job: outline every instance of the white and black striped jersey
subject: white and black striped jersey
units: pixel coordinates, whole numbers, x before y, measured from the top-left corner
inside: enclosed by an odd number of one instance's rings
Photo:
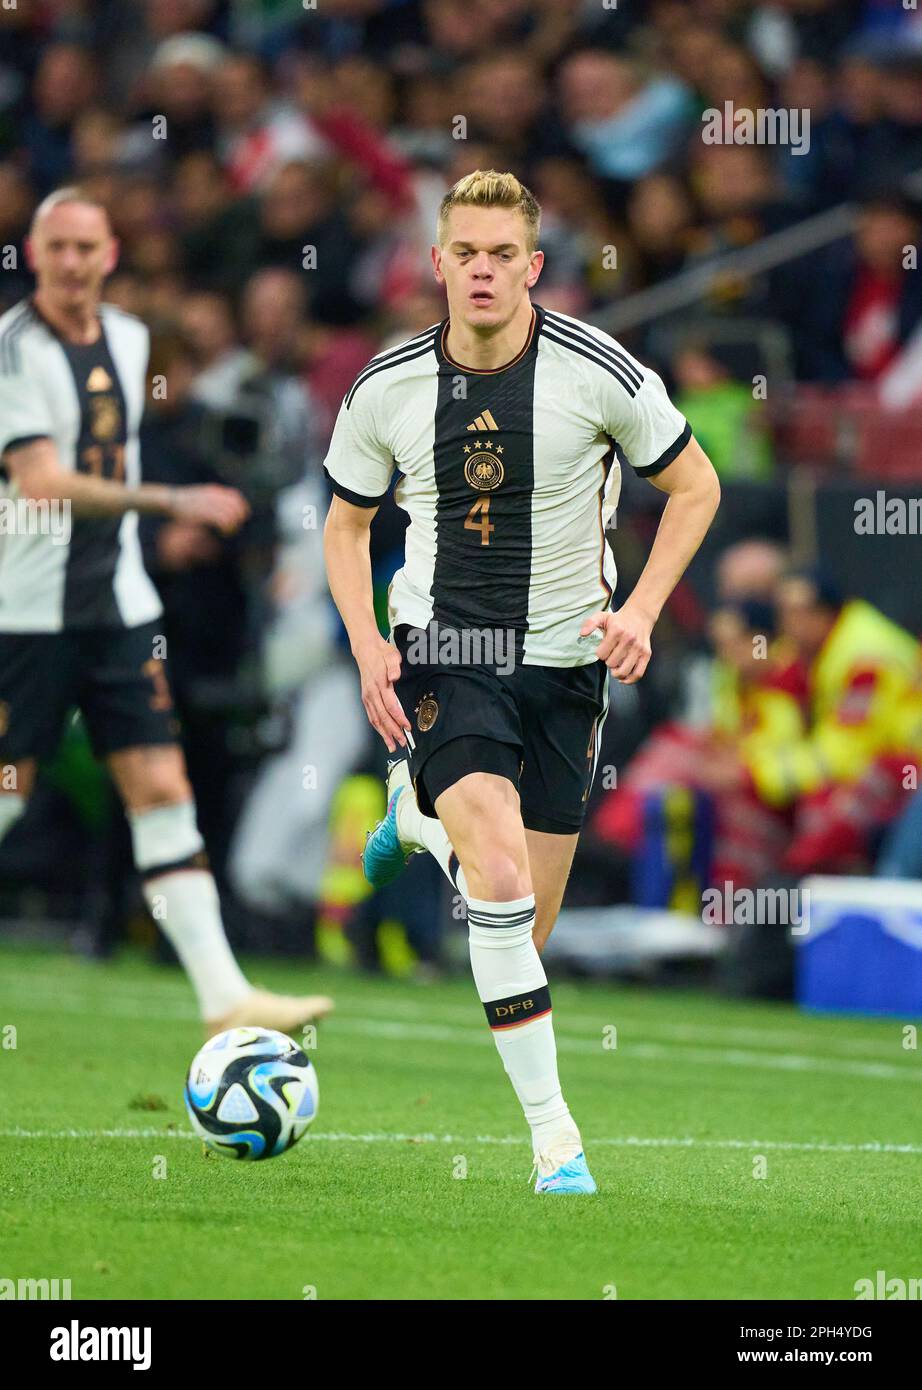
[[[517,656],[526,664],[571,667],[594,661],[595,642],[578,636],[584,618],[609,604],[616,581],[614,559],[604,537],[619,497],[621,460],[648,477],[676,459],[691,437],[690,425],[669,400],[659,375],[638,363],[614,338],[580,320],[534,305],[530,337],[516,358],[498,370],[474,371],[452,361],[445,351],[448,319],[368,362],[341,405],[325,464],[335,492],[354,505],[375,506],[384,500],[395,468],[400,474],[395,501],[409,513],[405,562],[392,581],[389,599],[390,624],[425,627],[433,620],[449,628],[515,630]]]
[[[100,306],[101,335],[93,345],[75,345],[60,337],[29,298],[0,318],[0,459],[18,444],[47,437],[56,445],[61,467],[137,485],[140,481],[139,425],[144,405],[150,336],[143,322],[111,305]],[[0,632],[51,632],[74,628],[136,626],[160,615],[160,601],[143,565],[135,511],[114,518],[73,518],[66,540],[34,525],[7,525],[0,537]],[[0,474],[0,492],[10,503],[19,493],[6,468]]]

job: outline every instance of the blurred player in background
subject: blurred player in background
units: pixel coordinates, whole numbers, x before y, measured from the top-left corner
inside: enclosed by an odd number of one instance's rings
[[[333,1007],[325,996],[296,998],[254,989],[239,970],[224,933],[217,891],[204,852],[166,676],[155,645],[161,604],[142,563],[137,531],[139,511],[233,532],[245,521],[249,507],[238,491],[215,485],[170,488],[140,483],[138,428],[146,393],[149,334],[140,320],[100,301],[103,280],[115,267],[118,251],[104,208],[73,187],[49,196],[36,211],[27,250],[37,281],[37,292],[0,318],[0,453],[5,491],[23,520],[6,538],[0,560],[0,759],[5,771],[0,792],[0,837],[6,834],[24,812],[40,758],[54,752],[71,707],[82,710],[96,754],[105,759],[128,814],[136,863],[148,903],[191,979],[208,1035],[239,1024],[272,1027],[289,1033]],[[52,534],[51,517],[64,523]]]
[[[645,808],[651,797],[668,799],[677,788],[692,794],[684,814],[679,812],[680,798],[673,797],[671,805],[690,839],[695,832],[695,808],[703,795],[712,796],[713,844],[710,882],[752,886],[775,868],[789,836],[785,788],[779,769],[785,749],[806,735],[806,675],[790,644],[776,638],[776,615],[771,603],[746,598],[722,602],[710,617],[709,632],[716,659],[709,666],[711,692],[709,716],[703,725],[669,719],[657,727],[631,760],[625,774],[603,800],[593,821],[593,831],[604,842],[632,855],[638,851],[644,834]]]
[[[504,1064],[531,1128],[538,1192],[594,1193],[580,1134],[560,1090],[548,983],[539,956],[559,911],[581,826],[607,708],[608,672],[627,684],[639,681],[648,665],[653,624],[711,524],[720,496],[715,472],[655,373],[642,366],[610,336],[580,321],[532,304],[529,293],[541,273],[538,203],[514,175],[477,171],[460,180],[442,201],[433,263],[436,280],[447,289],[449,318],[369,362],[342,403],[326,463],[335,493],[325,529],[329,580],[359,667],[366,712],[392,754],[409,749],[390,766],[388,814],[365,846],[365,873],[376,886],[396,876],[410,853],[430,849],[466,901],[473,976]],[[616,574],[604,533],[615,511],[622,459],[669,496],[655,542],[634,592],[617,613],[609,610]],[[398,467],[397,501],[410,515],[405,561],[390,589],[391,641],[382,639],[375,623],[369,555],[370,524]],[[478,655],[443,644],[445,633],[477,638]]]
[[[846,599],[837,585],[821,568],[787,574],[779,584],[779,608],[783,628],[808,672],[808,722],[803,738],[787,740],[775,757],[775,777],[794,811],[792,835],[779,867],[796,875],[834,871],[843,866],[865,869],[870,847],[882,827],[902,811],[905,800],[905,770],[916,765],[922,745],[922,673],[918,640],[864,599]]]

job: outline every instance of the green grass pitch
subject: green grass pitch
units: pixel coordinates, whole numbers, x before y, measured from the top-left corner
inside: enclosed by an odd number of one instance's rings
[[[599,1196],[538,1199],[531,1190],[528,1136],[469,981],[422,986],[310,972],[299,964],[249,962],[250,976],[271,987],[329,989],[339,1010],[321,1030],[315,1052],[322,1101],[316,1125],[296,1148],[279,1159],[251,1164],[207,1157],[191,1135],[180,1096],[186,1068],[201,1041],[190,992],[181,974],[128,955],[105,967],[46,951],[4,947],[0,957],[0,1278],[70,1278],[73,1298],[368,1299],[851,1299],[861,1277],[919,1277],[918,1195],[922,1161],[922,1053],[906,1047],[901,1022],[811,1017],[783,1005],[732,1003],[689,994],[561,983],[553,991],[564,1091],[581,1126]]]

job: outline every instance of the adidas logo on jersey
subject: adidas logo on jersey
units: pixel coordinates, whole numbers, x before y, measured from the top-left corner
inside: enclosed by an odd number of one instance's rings
[[[90,392],[98,392],[110,390],[113,384],[109,375],[102,366],[98,365],[93,368],[88,377],[86,385],[86,389]]]
[[[477,419],[466,427],[468,432],[486,432],[490,430],[498,430],[499,426],[489,410],[485,410]]]

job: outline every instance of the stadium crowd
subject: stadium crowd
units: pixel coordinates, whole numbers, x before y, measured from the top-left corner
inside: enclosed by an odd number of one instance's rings
[[[344,922],[363,940],[400,914],[424,960],[436,954],[423,904],[440,890],[417,864],[399,903],[364,900],[355,847],[380,808],[381,750],[374,746],[323,578],[319,530],[328,495],[320,463],[341,398],[368,357],[444,316],[427,258],[439,199],[450,184],[475,168],[513,168],[542,202],[545,261],[537,302],[600,323],[632,294],[714,266],[691,313],[681,304],[617,336],[661,371],[723,478],[759,502],[735,509],[657,630],[658,674],[614,709],[603,758],[626,770],[617,789],[599,785],[577,893],[606,900],[631,896],[650,795],[686,794],[686,813],[708,830],[711,876],[755,883],[770,875],[873,864],[886,828],[919,811],[904,772],[922,757],[917,620],[880,613],[869,575],[848,586],[829,577],[822,552],[803,571],[784,553],[788,465],[884,474],[880,412],[898,410],[892,457],[909,483],[922,477],[917,405],[922,401],[922,281],[906,251],[919,241],[922,158],[922,15],[882,0],[636,0],[620,5],[532,0],[88,0],[21,0],[0,10],[0,311],[31,291],[24,241],[36,203],[54,188],[77,182],[108,207],[122,254],[106,296],[152,326],[152,394],[143,440],[145,477],[166,481],[219,479],[239,485],[253,504],[252,521],[231,541],[184,522],[144,523],[146,557],[164,600],[172,679],[206,838],[224,893],[241,907],[230,929],[255,945],[302,943],[305,912],[327,957],[348,959]],[[723,269],[723,258],[849,201],[859,210],[834,240],[767,270]],[[808,111],[807,143],[705,143],[701,116],[728,103],[738,112]],[[38,871],[23,849],[29,835],[60,833],[60,806],[49,790],[1,853],[0,868],[21,887]],[[628,485],[617,551],[626,583],[640,563],[654,503]],[[374,562],[381,600],[401,542],[402,521],[391,507],[374,530]],[[109,824],[105,883],[117,886],[124,852],[115,816],[83,809],[92,837]],[[907,833],[892,830],[880,863],[889,873],[922,876]],[[87,802],[87,766],[74,751],[48,782]],[[102,913],[117,919],[122,898],[111,889]],[[323,737],[334,708],[336,738]],[[751,387],[765,369],[767,393]]]

